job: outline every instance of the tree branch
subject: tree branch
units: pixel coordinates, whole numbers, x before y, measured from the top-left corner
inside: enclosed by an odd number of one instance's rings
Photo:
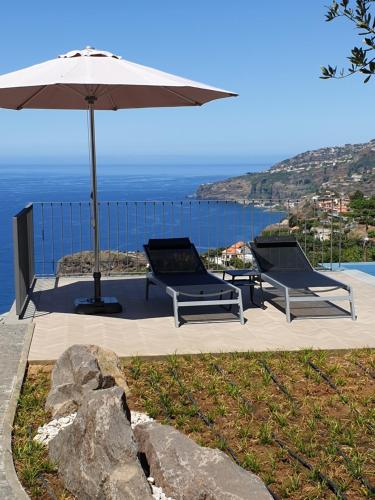
[[[367,59],[368,53],[375,50],[375,17],[370,8],[371,4],[375,3],[375,0],[355,0],[355,9],[349,6],[350,0],[342,0],[340,1],[334,0],[328,10],[326,16],[326,21],[329,22],[339,17],[344,17],[354,24],[360,31],[359,36],[366,36],[362,42],[366,47],[355,47],[351,50],[351,54],[348,58],[351,63],[351,67],[345,72],[344,67],[337,75],[337,67],[321,67],[321,79],[342,79],[357,73],[366,75],[364,82],[366,84],[375,73],[375,57]]]

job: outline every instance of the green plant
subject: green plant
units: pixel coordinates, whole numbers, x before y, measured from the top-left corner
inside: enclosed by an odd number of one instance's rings
[[[272,429],[271,425],[267,422],[262,422],[259,429],[258,438],[261,444],[266,445],[271,444],[273,440],[272,435]]]
[[[202,431],[202,426],[201,422],[197,421],[191,421],[189,425],[188,430],[191,433],[198,433]]]
[[[176,423],[177,427],[181,429],[182,428],[187,424],[188,420],[188,416],[186,415],[181,415],[181,414],[176,417]]]
[[[284,414],[278,411],[273,412],[273,414],[274,417],[279,426],[282,428],[286,427],[288,424],[288,415],[286,414]]]
[[[317,424],[317,420],[313,415],[312,417],[309,417],[306,419],[306,423],[310,431],[315,431]]]
[[[161,380],[161,376],[155,368],[151,367],[148,372],[149,382],[150,380],[150,385],[153,387],[157,387],[159,384]]]
[[[174,415],[175,411],[174,410],[174,405],[172,400],[169,394],[164,390],[163,389],[160,393],[160,401],[164,412],[168,418]]]
[[[131,366],[130,368],[133,378],[137,379],[139,378],[141,374],[142,366],[143,362],[142,362],[141,358],[137,357],[133,357],[131,361]]]
[[[227,410],[226,406],[222,403],[221,403],[217,406],[216,413],[217,415],[221,416],[225,416],[227,412]]]
[[[240,439],[247,439],[253,436],[253,427],[249,425],[245,425],[247,426],[242,426],[238,428],[238,435]]]
[[[262,370],[262,377],[264,385],[269,386],[272,380],[271,376],[268,371],[266,371],[263,367]]]
[[[220,437],[216,439],[216,443],[215,443],[217,448],[223,451],[225,451],[227,446],[225,439],[222,437]]]
[[[239,388],[236,386],[232,384],[228,383],[225,387],[226,391],[231,397],[236,398],[239,394]]]
[[[158,416],[159,412],[158,408],[155,404],[151,399],[147,399],[145,400],[144,401],[144,405],[146,413],[152,418],[156,418]]]
[[[48,458],[48,451],[46,447],[37,442],[33,439],[39,426],[50,420],[50,416],[48,412],[44,410],[44,406],[49,388],[49,379],[46,373],[42,371],[37,374],[36,380],[26,378],[18,404],[15,420],[13,438],[13,451],[15,463],[22,482],[30,494],[35,498],[42,496],[44,493],[44,488],[41,480],[41,476],[46,473],[51,473],[56,471],[55,467]]]
[[[218,388],[216,384],[216,381],[211,381],[207,386],[207,391],[209,395],[214,396],[218,394],[219,392]]]
[[[170,367],[175,370],[177,370],[180,364],[179,362],[179,358],[174,352],[174,354],[167,356],[167,360],[169,367]]]
[[[328,10],[325,18],[329,22],[339,17],[345,18],[354,24],[359,33],[362,38],[362,46],[358,47],[353,47],[348,58],[351,65],[345,70],[343,69],[337,72],[337,67],[333,67],[329,65],[326,67],[322,67],[322,74],[321,78],[325,79],[334,78],[342,78],[357,73],[365,75],[364,83],[367,83],[375,72],[375,59],[371,54],[375,47],[375,29],[372,10],[371,9],[374,0],[356,0],[351,3],[350,0],[342,0],[340,1],[334,0]]]
[[[245,455],[242,465],[243,467],[251,470],[252,472],[257,473],[259,472],[261,468],[259,460],[256,455],[252,452],[247,452]]]
[[[240,416],[247,416],[252,414],[253,410],[252,406],[247,402],[245,402],[240,399],[239,398],[239,403],[238,408]]]
[[[283,482],[282,489],[283,493],[286,498],[300,489],[302,481],[301,480],[301,474],[295,473],[293,475],[288,478]]]

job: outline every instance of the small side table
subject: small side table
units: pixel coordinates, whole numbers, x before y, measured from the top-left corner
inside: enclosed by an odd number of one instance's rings
[[[229,275],[231,277],[230,282],[236,286],[250,286],[250,299],[253,304],[264,309],[264,298],[262,284],[261,273],[254,269],[227,269],[223,271],[223,280],[225,279],[225,275]],[[254,302],[254,286],[258,286],[260,290],[261,302],[260,306]]]

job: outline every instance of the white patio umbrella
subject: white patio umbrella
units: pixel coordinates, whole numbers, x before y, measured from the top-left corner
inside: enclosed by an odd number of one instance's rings
[[[83,50],[74,50],[48,61],[0,76],[0,107],[14,110],[31,109],[63,109],[90,110],[90,132],[92,199],[92,223],[94,247],[94,294],[92,298],[76,299],[76,312],[89,314],[122,312],[121,306],[114,297],[101,297],[100,249],[98,219],[94,110],[115,110],[129,108],[199,106],[212,100],[238,95],[237,94],[183,78],[125,60],[118,56],[106,51],[97,50],[89,47]]]

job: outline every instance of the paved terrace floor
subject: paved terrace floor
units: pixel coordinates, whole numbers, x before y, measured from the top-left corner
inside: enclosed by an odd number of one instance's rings
[[[73,314],[73,300],[78,297],[91,296],[93,283],[88,279],[64,278],[56,279],[41,279],[37,281],[33,297],[33,306],[29,307],[27,315],[33,317],[35,328],[28,361],[51,361],[57,359],[66,348],[75,343],[93,343],[113,350],[120,356],[159,356],[176,352],[183,353],[284,350],[293,350],[303,348],[340,349],[367,347],[375,347],[375,280],[363,280],[360,273],[342,272],[326,273],[353,286],[358,317],[356,322],[344,316],[342,311],[328,303],[323,303],[323,313],[329,315],[342,314],[341,318],[328,318],[299,319],[307,315],[321,315],[322,306],[315,303],[301,304],[291,310],[297,318],[288,325],[283,310],[283,301],[266,291],[266,310],[250,305],[248,290],[243,289],[246,321],[244,326],[234,321],[186,324],[176,329],[173,321],[171,299],[156,287],[151,288],[149,302],[144,299],[145,280],[141,277],[123,278],[109,278],[103,280],[103,294],[117,297],[124,306],[124,313],[114,316],[86,316]],[[234,319],[231,315],[218,308],[212,311],[211,319]],[[195,315],[184,319],[197,320],[205,319],[198,310]],[[348,301],[339,304],[348,309]],[[258,290],[255,298],[259,300]]]

